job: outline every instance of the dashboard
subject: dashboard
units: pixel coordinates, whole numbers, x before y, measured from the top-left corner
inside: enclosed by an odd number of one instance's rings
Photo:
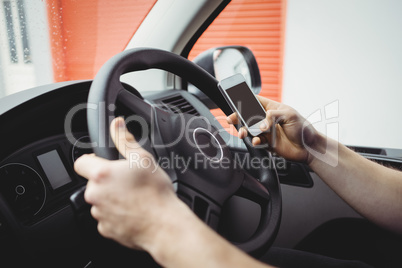
[[[74,90],[74,84],[67,87],[70,92],[62,89],[60,93],[50,90],[34,98],[24,101],[22,91],[20,104],[6,111],[1,115],[0,120],[2,127],[1,133],[0,176],[0,191],[2,198],[2,207],[6,207],[12,212],[7,216],[22,226],[30,226],[51,215],[68,204],[68,195],[79,187],[85,184],[85,180],[77,175],[73,169],[74,159],[80,154],[86,153],[85,149],[79,148],[70,142],[64,132],[64,122],[70,108],[79,102],[84,103],[88,89],[89,83],[80,83],[79,90]],[[77,140],[82,139],[87,136],[85,116],[85,111],[80,111],[71,122],[71,132]]]
[[[0,211],[0,248],[5,254],[2,263],[12,263],[18,267],[29,265],[45,265],[43,260],[48,260],[47,264],[52,263],[56,260],[63,262],[68,266],[76,266],[76,262],[82,263],[86,261],[84,256],[77,251],[82,249],[77,227],[75,223],[74,212],[69,203],[69,198],[71,194],[86,183],[85,179],[77,175],[73,169],[74,161],[79,154],[86,153],[91,149],[77,148],[76,143],[71,143],[65,133],[65,122],[68,114],[72,107],[85,103],[91,82],[86,81],[55,84],[36,88],[18,93],[7,97],[0,100]],[[70,122],[70,136],[75,137],[77,141],[85,139],[87,132],[85,110],[77,112]]]
[[[37,222],[41,219],[50,215],[55,211],[68,204],[68,198],[65,196],[84,184],[85,180],[81,178],[74,172],[73,167],[74,160],[80,155],[86,153],[90,153],[89,149],[78,148],[75,144],[70,144],[64,135],[56,135],[33,143],[19,150],[3,161],[0,167],[0,191],[3,197],[17,218],[22,224],[27,225],[33,224]],[[79,133],[77,142],[88,137],[85,133]]]
[[[88,225],[83,230],[79,215],[70,201],[70,196],[86,184],[86,180],[75,173],[73,166],[76,159],[83,154],[92,152],[88,134],[86,111],[88,94],[92,81],[76,81],[59,83],[28,90],[0,99],[0,250],[3,250],[6,264],[9,261],[15,262],[17,267],[29,265],[67,267],[84,267],[89,261],[88,246],[85,241]],[[207,107],[198,98],[184,90],[172,90],[148,92],[142,96],[132,87],[124,85],[128,91],[140,97],[144,97],[147,102],[174,113],[185,113],[206,118],[219,133],[228,145],[233,154],[237,154],[240,158],[246,155],[247,151],[242,141],[226,132]],[[287,167],[278,171],[282,183],[305,187],[312,187],[312,181],[308,172],[301,164],[288,162]],[[115,116],[128,116],[132,113],[124,104],[116,103]],[[142,137],[143,129],[134,123],[126,125],[135,137]],[[253,234],[253,230],[246,230],[242,225],[232,227],[234,234],[247,233]],[[156,154],[148,141],[142,146],[156,157]],[[249,214],[241,217],[258,221],[255,215]],[[229,217],[226,222],[245,222],[240,219],[234,219]],[[243,204],[234,198],[233,204],[247,206],[251,204]],[[244,213],[251,213],[249,209]],[[227,205],[231,207],[230,200]]]
[[[86,180],[74,172],[74,161],[83,154],[92,152],[88,135],[86,111],[87,98],[92,81],[76,81],[59,83],[28,90],[0,99],[0,248],[2,255],[0,265],[14,263],[13,267],[85,267],[91,259],[88,252],[91,247],[85,242],[88,226],[81,227],[82,223],[90,222],[87,218],[82,221],[70,202],[70,196],[86,184]],[[289,204],[306,202],[300,193],[305,192],[307,196],[312,198],[312,206],[317,203],[314,198],[318,193],[325,196],[330,192],[319,180],[311,176],[311,171],[302,164],[289,161],[278,161],[285,165],[277,170],[282,187],[284,204],[283,216],[281,229],[286,235],[279,234],[279,242],[299,236],[299,240],[309,231],[291,233],[298,228],[288,223],[293,223],[297,207]],[[181,112],[204,117],[210,122],[229,146],[232,153],[244,157],[247,151],[242,141],[226,132],[204,104],[198,98],[184,90],[167,90],[165,91],[147,92],[142,95],[147,102],[172,112]],[[361,151],[368,157],[400,169],[401,161],[382,160],[381,155],[366,151]],[[129,109],[118,103],[115,116],[131,115]],[[137,137],[141,137],[143,130],[137,125],[128,125],[129,130]],[[228,218],[227,222],[251,221],[254,216],[241,214],[242,219]],[[242,226],[230,226],[234,233],[248,233]],[[148,142],[142,145],[150,152],[157,156]],[[136,90],[125,85],[127,91],[140,96]],[[240,204],[239,200],[235,200],[234,210],[246,204]],[[298,186],[297,188],[285,186],[283,184]],[[296,218],[305,218],[304,214]]]
[[[73,166],[76,159],[83,154],[92,152],[88,135],[86,112],[86,103],[91,81],[78,81],[55,84],[32,89],[12,95],[0,100],[0,243],[0,249],[4,249],[11,260],[22,266],[28,263],[32,265],[36,261],[38,265],[43,265],[43,260],[54,261],[72,266],[84,266],[88,261],[80,234],[80,228],[77,224],[76,214],[70,203],[70,195],[86,184],[86,180],[75,173]],[[206,116],[218,128],[222,128],[205,105],[192,95],[182,89],[149,93],[146,97],[147,101],[167,110],[175,107],[172,111]],[[134,136],[141,135],[142,130],[134,125],[127,125]],[[128,112],[123,105],[117,105],[116,115],[124,115]],[[149,144],[145,143],[143,147],[155,155]],[[128,91],[138,95],[134,88],[127,86]],[[28,257],[29,261],[19,258],[20,254]],[[239,141],[238,149],[244,149]]]

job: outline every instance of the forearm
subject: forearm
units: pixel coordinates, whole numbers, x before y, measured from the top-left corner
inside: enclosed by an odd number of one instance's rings
[[[378,224],[386,228],[397,232],[402,233],[402,173],[382,166],[364,158],[346,147],[333,140],[320,135],[315,146],[315,150],[325,154],[320,157],[313,157],[309,165],[311,169],[315,172],[342,198],[358,212],[365,217]],[[337,163],[334,167],[327,163]]]
[[[174,213],[164,213],[168,217],[163,219],[164,224],[161,230],[155,235],[155,239],[146,248],[158,263],[165,267],[185,268],[190,267],[197,268],[212,267],[270,267],[249,256],[228,242],[218,235],[197,218],[187,207],[183,208],[184,204],[175,204],[176,208]]]

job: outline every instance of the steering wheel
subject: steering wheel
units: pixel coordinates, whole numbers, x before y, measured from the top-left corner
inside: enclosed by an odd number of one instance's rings
[[[123,104],[135,115],[142,118],[152,130],[149,135],[153,151],[157,158],[169,158],[172,154],[190,162],[190,166],[185,169],[176,166],[165,169],[174,184],[180,199],[184,202],[207,224],[214,230],[218,230],[223,207],[226,201],[235,195],[248,199],[259,204],[261,208],[261,216],[257,229],[251,237],[245,241],[234,244],[247,253],[256,256],[266,252],[275,239],[279,227],[281,216],[281,195],[280,186],[274,164],[270,165],[274,168],[261,168],[254,170],[255,178],[240,167],[232,156],[228,147],[218,132],[203,118],[190,115],[171,112],[152,105],[136,95],[124,89],[119,77],[125,73],[150,69],[161,69],[172,73],[191,83],[201,90],[212,100],[228,115],[232,112],[217,86],[218,81],[199,66],[180,56],[166,51],[146,48],[139,48],[124,51],[110,59],[101,69],[96,76],[91,86],[88,101],[89,105],[95,105],[101,108],[87,110],[89,134],[96,155],[111,160],[117,160],[119,155],[116,148],[111,145],[109,125],[114,116],[114,109],[108,108]],[[255,149],[251,144],[251,139],[247,136],[245,143],[252,158],[262,161],[274,161],[267,149]],[[75,199],[83,198],[83,192],[75,194]]]

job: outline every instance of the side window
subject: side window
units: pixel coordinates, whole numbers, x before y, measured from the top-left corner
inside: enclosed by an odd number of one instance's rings
[[[213,47],[231,45],[240,45],[245,46],[252,50],[257,60],[260,70],[262,82],[262,89],[259,95],[261,95],[277,101],[281,100],[283,54],[285,11],[286,0],[267,1],[255,0],[232,0],[219,16],[215,20],[199,39],[191,51],[189,55],[190,60],[194,59],[200,53]],[[211,111],[224,127],[228,129],[223,112],[219,108]],[[229,130],[232,134],[237,131]]]
[[[27,34],[27,27],[25,11],[24,5],[22,0],[3,0],[1,9],[3,14],[2,24],[5,24],[6,33],[6,37],[8,41],[9,55],[9,62],[14,64],[23,63],[31,63],[30,50],[29,42]]]
[[[0,80],[0,97],[13,93],[18,90],[12,90],[11,85],[15,88],[23,88],[26,84],[30,85],[35,79],[34,72],[34,68],[32,64],[31,50],[31,46],[28,34],[28,26],[25,6],[23,0],[1,0],[0,3]],[[24,82],[23,80],[17,77],[13,77],[12,73],[17,73],[25,76]],[[2,68],[3,69],[8,71],[1,72]]]

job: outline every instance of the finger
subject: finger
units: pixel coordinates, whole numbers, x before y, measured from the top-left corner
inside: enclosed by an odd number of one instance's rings
[[[111,227],[110,229],[110,224],[104,221],[99,221],[97,227],[98,231],[103,237],[108,238],[112,238]]]
[[[108,172],[107,166],[108,162],[107,160],[96,156],[92,154],[90,155],[84,155],[80,157],[76,160],[74,164],[74,168],[77,173],[83,177],[88,179],[89,180],[98,181],[103,178],[107,176]]]
[[[252,141],[252,145],[255,146],[260,145],[261,144],[261,140],[260,137],[253,137]]]
[[[245,127],[241,127],[238,132],[238,137],[241,139],[245,139],[243,138],[247,137],[248,133],[247,135],[247,131]]]
[[[252,144],[255,146],[260,145],[269,145],[270,143],[270,139],[271,137],[269,133],[265,133],[260,135],[256,137],[255,136],[252,140]]]
[[[236,113],[233,113],[226,118],[228,119],[226,119],[229,124],[238,124],[239,122],[238,118]]]
[[[96,206],[92,206],[90,211],[93,218],[99,221],[101,218],[101,213],[98,207]]]
[[[268,119],[264,119],[259,126],[259,127],[261,131],[265,131],[269,129],[269,124],[267,120]]]
[[[113,120],[111,124],[110,129],[112,139],[116,146],[118,150],[126,159],[129,158],[129,154],[132,152],[137,151],[142,148],[140,144],[135,140],[134,136],[130,133],[126,127],[124,119],[120,117],[118,117]]]

